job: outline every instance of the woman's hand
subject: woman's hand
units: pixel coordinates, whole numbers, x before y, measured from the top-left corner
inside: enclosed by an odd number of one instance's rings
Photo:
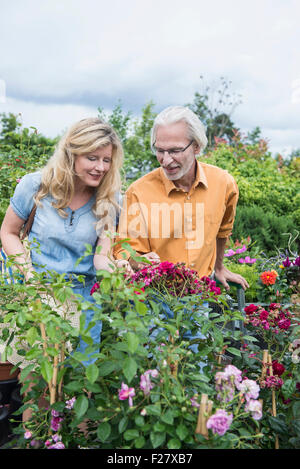
[[[134,271],[130,265],[129,261],[125,260],[115,260],[114,262],[116,267],[119,268],[125,268],[126,274],[131,275],[135,274],[134,273]]]
[[[141,257],[142,257],[148,260],[153,264],[157,264],[161,262],[160,259],[160,257],[155,252],[151,252],[141,255],[138,256]],[[137,271],[143,268],[149,264],[147,263],[134,261],[132,258],[129,258],[129,262],[131,266],[134,271]]]

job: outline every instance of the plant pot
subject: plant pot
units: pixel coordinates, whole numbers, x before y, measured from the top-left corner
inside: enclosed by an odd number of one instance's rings
[[[18,385],[19,383],[17,379],[8,379],[10,380],[0,381],[0,392],[2,395],[2,399],[0,402],[0,404],[8,404],[10,403],[11,395],[13,391]]]
[[[9,414],[8,408],[4,406],[0,407],[0,446],[1,446],[8,442],[9,438],[9,434],[10,432],[8,416]]]
[[[8,362],[0,362],[0,381],[4,381],[13,379],[17,378],[18,374],[19,374],[20,370],[18,369],[12,373],[11,372],[11,371],[14,366],[14,365]]]
[[[15,413],[23,404],[22,399],[20,393],[20,385],[13,390],[13,391],[11,395],[9,409],[9,417],[11,425],[14,426],[19,425],[22,421],[22,414],[16,415],[14,415],[14,411]]]

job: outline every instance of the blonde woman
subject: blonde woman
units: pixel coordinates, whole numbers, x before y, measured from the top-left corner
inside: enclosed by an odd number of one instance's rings
[[[67,278],[72,278],[73,292],[81,295],[87,300],[92,301],[90,290],[95,281],[95,274],[97,269],[110,269],[111,262],[108,257],[110,248],[110,239],[104,236],[104,228],[113,229],[117,222],[120,200],[120,168],[122,164],[123,152],[121,142],[111,126],[97,118],[86,118],[73,125],[60,140],[56,150],[46,166],[40,171],[25,175],[19,183],[12,198],[1,228],[1,242],[6,254],[17,256],[19,267],[27,282],[33,275],[33,270],[40,272],[47,270],[54,270],[59,273],[65,273]],[[37,207],[29,238],[31,245],[31,265],[26,265],[26,256],[20,237],[20,232],[35,203]],[[86,257],[76,266],[76,261],[84,254],[86,244],[92,245],[95,251],[97,245],[101,246],[101,253]],[[100,343],[101,321],[90,329],[91,336],[96,343]],[[85,311],[87,325],[92,319],[93,311]],[[77,282],[75,275],[83,275],[85,280],[84,284]],[[86,347],[85,342],[80,342],[78,350],[83,352]],[[107,207],[110,214],[110,223],[103,223],[107,218]],[[127,261],[114,261],[120,265],[127,265]],[[34,248],[36,239],[40,249]],[[92,361],[84,362],[85,366]]]

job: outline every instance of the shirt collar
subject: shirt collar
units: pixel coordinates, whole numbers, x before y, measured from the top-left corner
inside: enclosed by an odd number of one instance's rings
[[[208,185],[206,176],[203,168],[200,162],[197,159],[197,165],[196,178],[191,189],[195,189],[199,184],[203,184],[205,188],[208,188]],[[159,168],[160,172],[161,178],[165,188],[167,195],[169,195],[172,190],[178,190],[178,189],[173,182],[167,178],[162,167]]]

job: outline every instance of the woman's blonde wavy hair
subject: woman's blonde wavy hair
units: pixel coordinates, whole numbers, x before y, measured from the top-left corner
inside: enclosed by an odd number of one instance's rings
[[[68,206],[74,194],[74,184],[75,178],[74,165],[76,156],[90,153],[98,149],[106,146],[112,144],[112,163],[110,169],[103,178],[99,186],[96,190],[96,201],[93,207],[93,211],[96,216],[101,212],[101,201],[111,203],[118,209],[118,202],[115,198],[121,187],[121,181],[120,170],[123,160],[123,148],[120,140],[113,128],[108,124],[98,118],[87,118],[81,120],[70,127],[64,136],[60,139],[54,153],[42,171],[41,185],[38,192],[35,197],[36,204],[40,205],[43,198],[50,194],[54,198],[53,207],[57,209],[62,218],[68,216],[64,209]]]

